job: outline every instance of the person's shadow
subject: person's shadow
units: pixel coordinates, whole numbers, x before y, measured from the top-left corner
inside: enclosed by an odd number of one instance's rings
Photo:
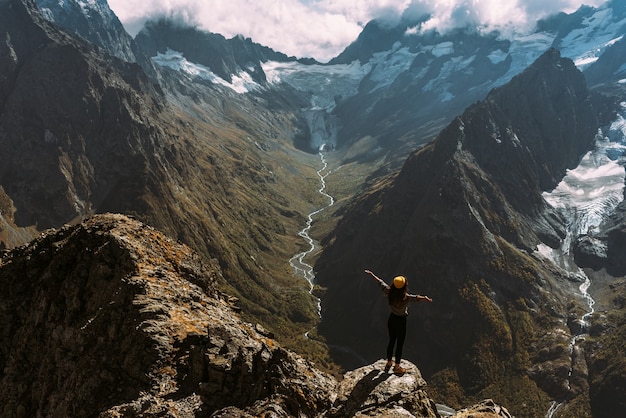
[[[361,378],[352,390],[349,397],[344,404],[340,407],[331,415],[333,418],[346,417],[352,417],[358,412],[368,408],[368,405],[363,405],[376,387],[381,383],[391,376],[391,374],[377,370],[373,370]],[[403,394],[397,393],[381,402],[372,403],[371,408],[375,408],[400,399]]]

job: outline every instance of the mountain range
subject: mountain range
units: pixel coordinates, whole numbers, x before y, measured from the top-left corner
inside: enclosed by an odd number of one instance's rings
[[[370,268],[386,278],[405,273],[413,290],[433,297],[433,304],[412,307],[405,355],[424,373],[430,398],[457,409],[490,397],[517,416],[611,417],[623,413],[626,385],[624,278],[624,113],[626,58],[626,8],[619,0],[539,21],[535,33],[510,38],[463,28],[444,34],[418,31],[420,20],[402,19],[394,28],[372,20],[350,46],[328,63],[293,58],[240,36],[231,39],[165,19],[150,21],[132,40],[105,1],[3,0],[0,4],[0,155],[0,241],[7,250],[0,271],[6,271],[21,249],[46,229],[86,224],[93,215],[108,212],[127,214],[195,250],[216,275],[208,297],[227,298],[244,319],[272,332],[281,343],[335,374],[373,364],[383,355],[387,307],[362,269]],[[24,308],[20,321],[3,319],[2,366],[14,365],[15,330],[28,335],[63,318],[37,304]],[[607,179],[587,194],[577,181],[593,176],[580,168],[592,159],[594,174],[613,169],[611,199],[597,203],[597,196],[609,196]],[[51,274],[32,266],[32,274],[4,273],[44,291],[66,270]],[[115,401],[99,400],[99,410],[137,399],[131,378]],[[303,250],[316,280],[299,276],[290,259]],[[52,333],[40,350],[73,350]],[[80,318],[90,318],[87,306],[66,303],[59,292],[58,306],[73,306]],[[3,292],[2,307],[14,307],[22,292]],[[70,246],[77,260],[96,248],[89,244]],[[34,387],[24,413],[37,412]],[[99,279],[80,288],[80,293],[97,292]],[[307,220],[312,221],[310,251],[303,230]],[[327,405],[302,412],[306,416],[322,416]],[[53,361],[40,368],[40,378],[49,378]],[[105,373],[130,373],[124,363]],[[4,371],[1,382],[8,388],[14,376]],[[272,391],[233,406],[247,406]],[[56,247],[32,247],[33,255]],[[192,403],[194,389],[185,389],[186,399]],[[73,411],[79,416],[91,416],[90,409]],[[211,413],[228,405],[211,405]],[[167,305],[170,317],[178,308]],[[330,170],[320,175],[324,161]]]

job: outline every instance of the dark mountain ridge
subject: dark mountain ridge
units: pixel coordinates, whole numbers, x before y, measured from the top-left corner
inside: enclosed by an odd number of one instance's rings
[[[626,70],[623,64],[626,60],[626,40],[622,38],[608,47],[605,53],[593,64],[584,72],[590,84],[595,85],[607,84],[610,82],[618,82],[626,77]]]
[[[557,50],[550,50],[510,83],[491,92],[486,99],[468,108],[429,144],[411,155],[398,173],[377,183],[352,203],[324,245],[325,249],[316,265],[318,282],[326,288],[320,330],[332,347],[346,347],[364,355],[366,360],[380,356],[385,305],[377,296],[378,289],[361,274],[362,268],[370,268],[386,278],[406,273],[412,290],[433,297],[433,305],[414,307],[417,316],[412,319],[409,333],[416,339],[408,342],[404,355],[418,362],[443,398],[469,399],[487,395],[508,404],[517,416],[537,416],[548,409],[545,393],[554,399],[587,397],[585,368],[574,370],[572,381],[568,381],[567,366],[570,362],[567,352],[546,358],[540,350],[558,350],[569,343],[550,330],[560,329],[569,334],[568,319],[572,301],[568,293],[567,274],[550,267],[532,254],[541,241],[556,247],[565,235],[565,220],[546,204],[540,193],[555,186],[567,169],[576,166],[581,155],[592,148],[597,130],[609,115],[598,119],[583,77],[570,60],[561,58]],[[359,364],[337,352],[336,356],[351,365]],[[341,300],[350,300],[349,308]]]
[[[154,75],[154,70],[151,66],[150,60],[126,31],[117,17],[110,8],[106,0],[99,0],[92,2],[69,0],[60,1],[50,0],[34,0],[45,18],[66,29],[71,33],[77,34],[93,44],[104,49],[112,55],[128,62],[135,62],[140,64],[148,74]]]
[[[139,196],[124,185],[130,179],[141,183],[143,167],[138,159],[151,158],[158,143],[159,127],[145,123],[152,113],[159,113],[164,107],[162,93],[150,80],[138,65],[100,55],[88,44],[66,34],[32,12],[32,8],[19,1],[9,1],[2,4],[2,22],[7,42],[3,44],[4,81],[0,86],[2,110],[0,122],[2,148],[12,149],[11,155],[4,153],[0,156],[0,175],[5,192],[10,196],[18,209],[13,219],[18,226],[37,225],[41,228],[48,228],[89,213],[93,206],[106,206],[111,199],[118,198],[132,207]],[[114,129],[124,124],[133,135],[115,134]]]
[[[188,26],[182,25],[170,19],[162,19],[155,21],[148,21],[134,39],[151,58],[160,53],[164,53],[169,49],[182,52],[186,59],[209,68],[225,81],[232,82],[232,76],[240,72],[246,72],[256,81],[260,83],[266,82],[266,77],[259,63],[271,60],[281,62],[297,61],[297,59],[275,51],[270,48],[254,43],[251,39],[237,36],[227,40],[223,35],[201,31]],[[308,62],[315,62],[312,60],[302,60]]]

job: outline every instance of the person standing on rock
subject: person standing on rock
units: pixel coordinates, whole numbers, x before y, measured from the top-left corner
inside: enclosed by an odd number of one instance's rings
[[[391,311],[388,321],[389,341],[387,347],[387,361],[384,372],[388,372],[393,364],[392,359],[395,345],[395,364],[393,368],[393,373],[401,375],[407,371],[400,366],[404,341],[406,336],[406,322],[408,314],[408,304],[412,302],[425,301],[432,302],[432,299],[427,296],[412,294],[408,293],[407,280],[405,276],[396,276],[389,285],[369,270],[364,270],[364,272],[372,276],[379,284],[382,290],[387,296]]]

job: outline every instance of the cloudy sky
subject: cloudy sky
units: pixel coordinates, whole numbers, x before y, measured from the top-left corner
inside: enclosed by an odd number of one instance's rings
[[[539,18],[560,11],[571,13],[583,4],[594,6],[602,5],[607,0],[150,0],[108,0],[109,4],[131,35],[135,35],[147,19],[164,15],[181,18],[205,30],[222,34],[228,38],[241,34],[278,51],[299,57],[312,57],[324,62],[337,55],[357,37],[366,23],[375,18],[383,18],[391,22],[398,19],[402,14],[420,16],[429,12],[433,18],[424,27],[434,27],[441,31],[470,23],[485,29],[499,28],[509,34],[513,29],[519,32],[528,31]]]

